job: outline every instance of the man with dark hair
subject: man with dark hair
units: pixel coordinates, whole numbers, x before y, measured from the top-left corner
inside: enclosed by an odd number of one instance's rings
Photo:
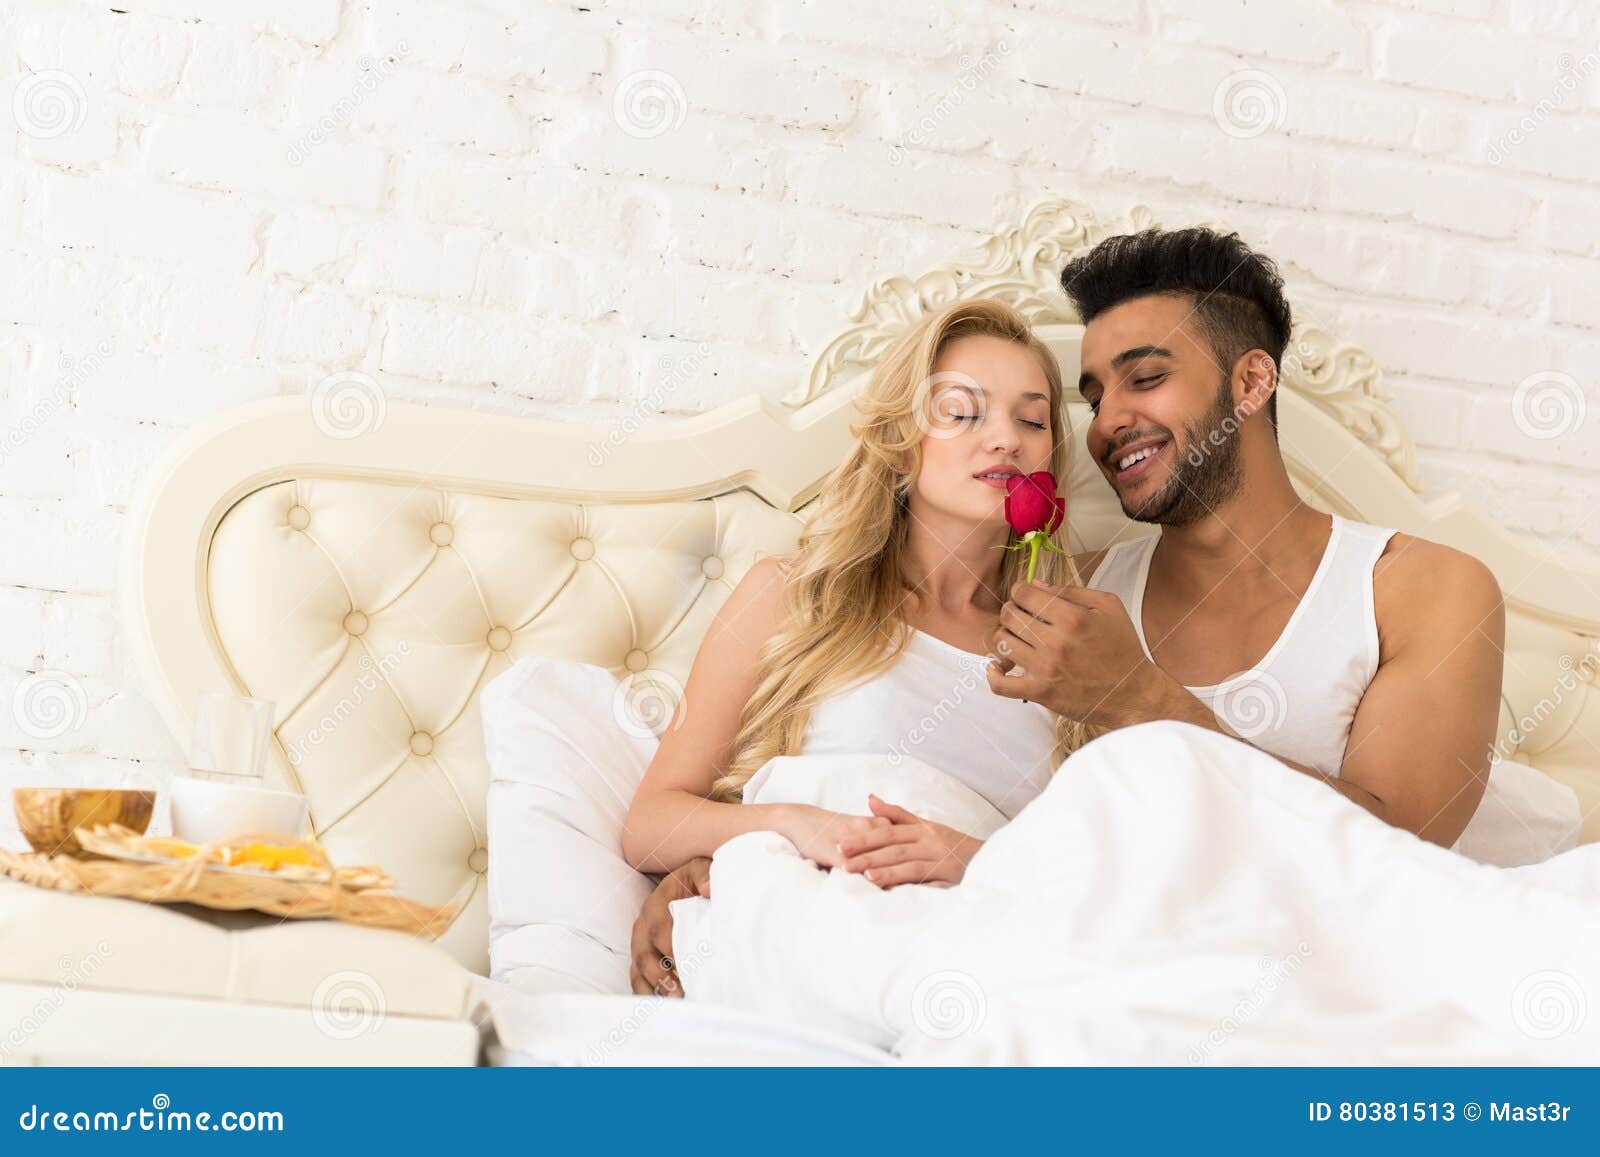
[[[1067,265],[1061,279],[1084,324],[1079,391],[1093,413],[1086,446],[1130,518],[1159,525],[1160,531],[1076,559],[1085,589],[1018,583],[1003,610],[988,682],[997,694],[1039,701],[1059,713],[1109,729],[1157,720],[1179,720],[1236,736],[1312,776],[1387,822],[1447,847],[1463,832],[1485,791],[1500,702],[1504,633],[1502,594],[1490,570],[1467,554],[1409,535],[1321,513],[1300,500],[1277,445],[1276,391],[1292,318],[1277,268],[1234,235],[1195,228],[1114,236]]]

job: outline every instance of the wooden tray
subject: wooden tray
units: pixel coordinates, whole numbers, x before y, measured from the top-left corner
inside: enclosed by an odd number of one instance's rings
[[[369,886],[370,880],[388,881],[377,869],[335,869],[320,846],[270,833],[247,833],[226,843],[258,838],[307,848],[322,867],[321,875],[216,870],[218,865],[209,861],[209,852],[222,844],[203,845],[199,854],[187,860],[161,863],[16,852],[0,849],[0,872],[38,887],[163,903],[190,903],[217,910],[253,910],[286,918],[333,918],[352,923],[399,930],[433,939],[447,930],[460,906],[455,903],[431,906],[397,897],[385,887]],[[87,852],[91,845],[118,846],[137,834],[116,825],[97,825],[78,834]]]
[[[335,881],[345,888],[355,890],[390,888],[395,881],[377,867],[333,866],[319,845],[280,833],[250,833],[245,835],[200,846],[192,858],[201,861],[204,871],[319,882]],[[100,858],[127,862],[181,865],[190,863],[191,857],[168,854],[151,854],[154,841],[125,826],[113,823],[93,825],[74,834],[86,858]],[[272,869],[248,865],[233,865],[223,862],[223,853],[257,839],[279,846],[304,850],[312,861],[309,865],[288,864]]]

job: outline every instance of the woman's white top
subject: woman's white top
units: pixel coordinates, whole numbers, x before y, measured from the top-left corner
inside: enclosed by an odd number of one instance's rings
[[[1334,516],[1331,533],[1318,568],[1279,637],[1257,664],[1214,685],[1186,687],[1234,734],[1263,750],[1333,777],[1338,777],[1356,710],[1379,666],[1379,644],[1373,594],[1373,568],[1395,531]],[[1127,609],[1146,655],[1150,655],[1142,623],[1143,601],[1152,556],[1160,536],[1153,535],[1111,546],[1086,586],[1116,594]]]
[[[910,637],[896,662],[887,670],[841,689],[814,707],[799,754],[886,754],[891,763],[911,757],[930,764],[974,789],[1010,820],[1049,783],[1054,743],[1054,715],[1042,705],[997,695],[989,689],[985,658],[910,627]]]

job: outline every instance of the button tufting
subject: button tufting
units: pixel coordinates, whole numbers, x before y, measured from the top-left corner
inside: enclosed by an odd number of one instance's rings
[[[644,670],[648,665],[648,657],[644,651],[639,649],[633,649],[628,652],[624,658],[624,665],[629,671],[636,672]]]
[[[425,756],[432,752],[434,745],[434,738],[426,732],[418,731],[411,736],[410,743],[410,749],[414,755]]]
[[[571,552],[574,557],[580,560],[587,560],[593,557],[595,553],[594,543],[586,537],[580,537],[572,541]]]
[[[369,621],[366,615],[359,611],[350,611],[343,620],[343,626],[347,633],[353,636],[362,636],[368,628]]]
[[[703,560],[702,567],[703,574],[709,579],[715,580],[721,578],[724,572],[724,565],[722,560],[714,555]]]
[[[509,629],[502,627],[495,627],[488,633],[487,644],[493,651],[503,651],[508,648],[512,639],[512,635]]]
[[[442,547],[450,545],[453,540],[453,528],[447,522],[439,522],[430,526],[429,537],[434,544]]]
[[[310,524],[310,513],[308,509],[298,504],[288,509],[287,520],[289,526],[294,529],[304,531]]]
[[[485,847],[475,847],[467,859],[467,867],[473,872],[481,875],[486,871],[488,864],[488,853]]]

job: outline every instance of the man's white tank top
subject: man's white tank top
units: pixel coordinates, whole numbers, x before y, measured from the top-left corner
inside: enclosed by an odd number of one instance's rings
[[[886,754],[892,759],[917,758],[951,775],[982,795],[1010,820],[1047,785],[1052,769],[1055,715],[1042,705],[994,694],[985,673],[988,657],[966,651],[913,627],[903,651],[891,668],[838,690],[814,707],[798,754]]]
[[[1253,667],[1212,686],[1187,687],[1233,733],[1265,751],[1335,778],[1339,774],[1356,709],[1379,666],[1379,645],[1373,595],[1373,569],[1394,531],[1334,516],[1329,541],[1312,580],[1277,640]],[[1146,655],[1150,653],[1142,622],[1143,601],[1151,558],[1160,535],[1152,535],[1112,546],[1085,585],[1117,595],[1126,607]]]

